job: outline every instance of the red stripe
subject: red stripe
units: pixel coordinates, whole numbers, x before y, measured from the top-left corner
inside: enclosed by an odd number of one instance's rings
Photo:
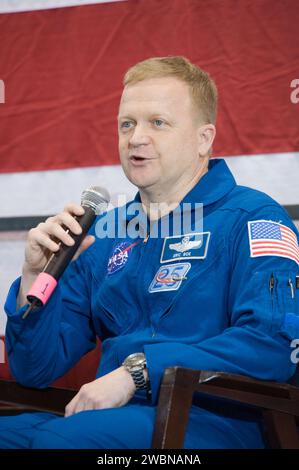
[[[289,232],[292,236],[293,237],[297,240],[297,237],[293,230],[288,227],[284,225],[280,225],[281,230],[287,232]]]
[[[289,256],[289,255],[299,259],[299,255],[298,253],[294,253],[286,250],[281,250],[277,249],[275,250],[266,247],[261,250],[252,250],[252,254],[257,254],[262,253],[268,250],[274,253],[274,252],[279,254],[282,253],[283,253]]]
[[[281,230],[282,232],[282,238],[286,238],[290,240],[295,241],[297,242],[297,238],[295,234],[291,232],[287,232],[283,230]]]
[[[261,242],[256,242],[258,243],[252,242],[252,248],[256,249],[269,248],[279,248],[284,249],[288,251],[292,252],[296,255],[299,255],[299,249],[297,245],[295,248],[294,248],[288,245],[281,243],[267,242],[269,243]]]
[[[285,249],[293,251],[296,253],[299,253],[299,249],[298,246],[293,247],[288,244],[287,244],[280,242],[275,243],[275,242],[262,242],[254,243],[253,241],[252,246],[252,247],[261,248],[264,246],[264,247],[277,248]]]
[[[298,2],[291,0],[276,3],[271,0],[238,2],[238,15],[235,0],[214,1],[212,21],[210,2],[159,0],[108,3],[30,12],[0,15],[1,50],[13,52],[10,60],[5,53],[0,55],[0,77],[6,85],[6,103],[1,105],[0,172],[43,170],[118,164],[116,118],[124,72],[135,63],[147,57],[182,53],[209,72],[218,85],[220,98],[217,138],[214,145],[215,156],[292,152],[299,149],[298,117],[298,104],[291,103],[290,96],[295,89],[289,87],[298,69],[298,35],[299,13]],[[205,50],[200,56],[194,44],[205,44]],[[226,22],[218,22],[214,18],[226,18]],[[259,54],[252,54],[252,50],[259,50]],[[280,129],[280,133],[273,133],[273,129]],[[230,74],[222,74],[229,68]],[[224,39],[219,46],[219,37]]]
[[[265,239],[259,240],[252,240],[252,244],[260,244],[269,243],[273,243],[275,244],[280,243],[286,246],[290,246],[294,248],[294,249],[298,249],[298,244],[293,242],[281,240]]]
[[[122,250],[121,251],[121,252],[116,255],[121,255],[127,252],[128,251],[137,244],[141,242],[143,240],[139,240],[131,244]]]
[[[252,255],[258,256],[271,255],[281,256],[293,259],[294,260],[299,264],[299,256],[294,256],[291,254],[287,255],[287,253],[278,251],[278,250],[267,250],[260,252],[256,253],[252,252]]]
[[[283,239],[286,239],[293,242],[298,244],[297,237],[293,234],[291,237],[289,234],[285,233],[283,233],[282,236]]]

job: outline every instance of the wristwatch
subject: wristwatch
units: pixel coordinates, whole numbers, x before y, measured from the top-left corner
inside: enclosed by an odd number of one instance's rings
[[[144,353],[135,353],[130,355],[126,358],[122,364],[125,368],[131,375],[135,384],[136,389],[149,389],[149,379],[145,380],[144,370],[146,367],[146,359]]]

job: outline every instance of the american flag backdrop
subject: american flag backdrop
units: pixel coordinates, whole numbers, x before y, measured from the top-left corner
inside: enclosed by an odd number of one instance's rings
[[[116,118],[124,71],[138,61],[153,56],[184,55],[210,73],[218,85],[220,99],[216,141],[214,149],[215,157],[225,157],[238,182],[265,191],[285,206],[297,217],[299,202],[299,100],[298,35],[299,14],[298,0],[273,1],[269,0],[131,0],[99,1],[73,0],[1,0],[0,5],[0,289],[0,332],[4,330],[5,318],[2,307],[8,286],[19,273],[23,258],[25,230],[47,216],[61,210],[67,201],[79,201],[82,190],[91,185],[106,186],[114,201],[119,193],[132,197],[135,191],[122,174],[118,158]]]

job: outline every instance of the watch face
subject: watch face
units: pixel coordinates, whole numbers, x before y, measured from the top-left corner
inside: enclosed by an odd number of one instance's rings
[[[134,353],[127,357],[125,361],[126,366],[131,367],[138,367],[142,366],[145,362],[145,357],[143,353]]]

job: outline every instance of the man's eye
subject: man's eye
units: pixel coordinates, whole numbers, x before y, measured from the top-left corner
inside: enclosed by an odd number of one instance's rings
[[[121,129],[125,129],[130,128],[130,127],[132,123],[131,121],[125,121],[121,123],[120,126]]]
[[[157,127],[161,127],[164,123],[164,121],[160,119],[156,119],[153,121],[154,123]]]

